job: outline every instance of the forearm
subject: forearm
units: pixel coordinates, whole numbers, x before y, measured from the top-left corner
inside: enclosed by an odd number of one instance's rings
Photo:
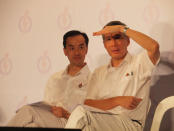
[[[137,106],[142,100],[143,99],[132,96],[119,96],[111,98],[100,100],[95,100],[89,99],[85,100],[84,104],[86,104],[86,105],[101,109],[102,110],[109,110],[118,106],[122,106],[124,108],[131,110],[136,108]]]
[[[126,32],[126,35],[133,40],[143,48],[150,52],[156,52],[154,51],[158,50],[159,46],[158,42],[146,35],[142,33],[129,28]],[[122,30],[123,32],[123,29]]]
[[[97,108],[103,110],[108,110],[113,108],[117,106],[118,106],[118,104],[117,97],[113,97],[113,98],[104,99],[100,100],[86,99],[84,103],[86,105]]]
[[[155,65],[159,58],[160,57],[159,46],[158,42],[146,35],[140,32],[136,31],[132,29],[128,29],[126,32],[126,35],[133,40],[148,52],[148,55],[153,64]],[[124,30],[123,26],[121,30],[123,31]]]

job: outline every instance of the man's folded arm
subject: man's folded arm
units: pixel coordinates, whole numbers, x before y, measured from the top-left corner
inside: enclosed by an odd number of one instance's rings
[[[114,108],[118,106],[122,106],[124,108],[131,110],[136,108],[141,101],[143,99],[132,96],[116,96],[118,97],[114,97],[106,99],[95,100],[93,99],[86,99],[84,103],[86,105],[100,109],[106,111],[104,110],[109,110]]]

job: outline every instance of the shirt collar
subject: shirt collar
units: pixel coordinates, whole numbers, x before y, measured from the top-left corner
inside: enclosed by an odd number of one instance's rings
[[[110,61],[107,67],[108,67],[109,70],[112,70],[118,68],[127,63],[129,63],[132,57],[130,54],[131,53],[127,53],[125,57],[118,67],[113,67],[112,64],[110,59]]]
[[[87,64],[78,72],[77,72],[75,76],[82,74],[88,74],[90,71],[88,65]],[[68,73],[68,66],[67,66],[62,75],[63,76],[70,76]]]

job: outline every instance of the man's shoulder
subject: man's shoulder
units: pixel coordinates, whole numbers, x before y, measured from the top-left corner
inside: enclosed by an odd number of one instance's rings
[[[108,66],[109,65],[104,65],[100,66],[94,69],[94,72],[97,73],[105,72]]]
[[[137,63],[146,59],[150,59],[148,57],[147,51],[145,50],[143,50],[141,51],[136,54],[131,55],[131,61]]]
[[[55,79],[60,78],[62,75],[64,71],[65,70],[61,70],[61,71],[56,72],[52,74],[50,78]]]
[[[91,72],[90,69],[87,64],[82,68],[81,69],[79,72],[83,73],[81,74],[87,74],[88,76]]]

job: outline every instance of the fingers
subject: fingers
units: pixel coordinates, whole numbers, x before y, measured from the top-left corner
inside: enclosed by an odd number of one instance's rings
[[[94,32],[93,35],[94,36],[104,35],[113,33],[115,31],[113,31],[109,28],[113,28],[111,27],[105,27],[105,28],[97,32]]]
[[[97,32],[94,32],[93,35],[94,36],[102,35],[114,33],[118,33],[121,32],[121,28],[125,28],[124,27],[120,25],[116,25],[114,26],[107,26],[103,29]]]
[[[133,102],[131,103],[136,106],[143,100],[141,98],[134,98]]]
[[[69,118],[70,113],[61,107],[59,107],[53,106],[51,109],[52,113],[57,117],[63,117],[67,119]]]
[[[51,109],[52,113],[57,117],[62,117],[63,115],[62,116],[63,112],[62,114],[62,108],[60,107],[53,106]]]
[[[132,110],[136,108],[142,100],[143,99],[132,96],[123,96],[121,101],[119,102],[121,102],[121,106],[122,106],[127,109]]]
[[[95,32],[94,31],[93,36],[96,36],[106,34],[105,31],[101,30],[102,31]]]
[[[105,28],[97,32],[95,32],[94,31],[93,36],[103,35],[108,34],[110,34],[114,32],[112,28],[114,27],[111,26],[106,26]]]
[[[142,100],[142,98],[139,98],[135,97],[138,102],[141,102]]]
[[[70,113],[69,112],[65,110],[65,111],[63,112],[64,118],[68,119],[70,115]]]
[[[130,109],[135,109],[139,104],[142,100],[143,99],[139,98],[133,97],[133,99],[130,105]]]
[[[59,110],[60,110],[58,107],[54,106],[52,106],[51,109],[52,112],[54,113],[58,111]]]

